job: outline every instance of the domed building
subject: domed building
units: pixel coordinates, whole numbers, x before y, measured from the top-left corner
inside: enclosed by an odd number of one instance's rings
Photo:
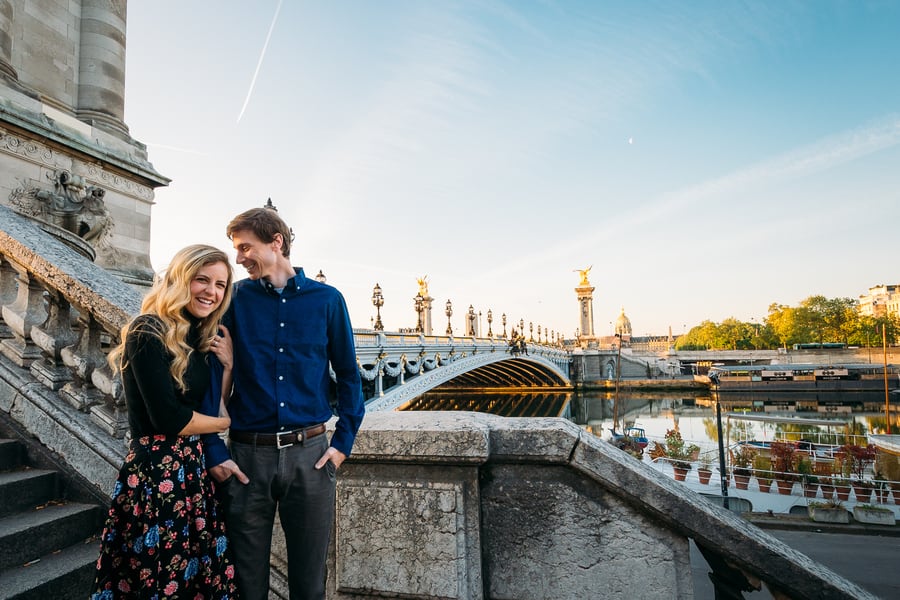
[[[624,340],[630,339],[632,335],[632,325],[630,320],[626,315],[622,306],[621,313],[616,320],[614,331],[618,335]]]

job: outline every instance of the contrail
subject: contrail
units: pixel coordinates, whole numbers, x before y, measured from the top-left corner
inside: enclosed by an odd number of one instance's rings
[[[259,72],[266,52],[267,47],[277,20],[283,0],[279,0],[262,49],[261,54],[250,84],[246,98],[236,122],[239,123],[250,100],[256,81]]]

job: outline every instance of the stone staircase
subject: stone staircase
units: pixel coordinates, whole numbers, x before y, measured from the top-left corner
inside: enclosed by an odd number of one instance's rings
[[[0,600],[66,600],[70,598],[84,600],[89,594],[99,549],[98,536],[102,527],[103,511],[99,505],[65,500],[65,485],[59,472],[29,466],[25,447],[16,440],[0,439]]]

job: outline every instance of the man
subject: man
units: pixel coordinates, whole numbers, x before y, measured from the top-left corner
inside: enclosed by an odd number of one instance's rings
[[[236,262],[245,268],[250,278],[235,282],[232,303],[224,319],[234,343],[234,389],[228,408],[233,423],[229,434],[231,455],[217,437],[206,444],[207,465],[215,480],[225,483],[228,501],[226,524],[234,556],[240,596],[243,600],[265,600],[269,590],[269,559],[275,511],[278,511],[287,546],[290,599],[325,598],[326,558],[334,512],[336,471],[349,454],[365,412],[350,320],[342,294],[332,287],[307,278],[302,269],[293,268],[290,261],[291,230],[272,208],[257,208],[236,216],[226,228],[237,254]],[[324,426],[332,415],[333,384],[328,365],[336,374],[336,428],[329,445]]]

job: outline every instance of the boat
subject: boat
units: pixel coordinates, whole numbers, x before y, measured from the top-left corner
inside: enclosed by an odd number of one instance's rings
[[[766,364],[744,365],[718,365],[711,367],[707,376],[711,390],[718,393],[739,392],[779,392],[792,391],[815,392],[855,392],[884,390],[886,384],[889,390],[900,390],[900,368],[896,365],[890,364],[886,366],[865,363],[828,365],[814,364]],[[887,373],[887,382],[885,378],[885,369]]]
[[[644,429],[640,427],[633,426],[625,429],[623,433],[619,433],[613,429],[610,429],[611,436],[613,441],[617,441],[626,438],[630,439],[643,449],[647,446],[649,442]]]
[[[876,448],[879,451],[896,456],[900,456],[900,435],[896,434],[870,434],[868,437],[869,442],[873,444]]]

